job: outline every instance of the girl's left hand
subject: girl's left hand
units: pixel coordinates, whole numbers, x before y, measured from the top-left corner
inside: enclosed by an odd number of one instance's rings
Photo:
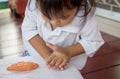
[[[47,46],[53,50],[53,53],[49,56],[47,60],[47,64],[50,68],[57,69],[64,70],[66,66],[70,59],[70,57],[71,57],[69,52],[65,49],[57,46],[50,43],[46,43]]]

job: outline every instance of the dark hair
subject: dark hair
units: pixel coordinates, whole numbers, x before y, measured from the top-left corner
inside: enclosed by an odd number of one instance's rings
[[[65,9],[69,9],[67,10],[77,8],[78,9],[77,13],[79,10],[79,9],[84,8],[84,14],[81,16],[87,16],[92,9],[95,8],[95,1],[93,0],[37,0],[37,5],[40,9],[43,15],[44,15],[50,19],[54,16],[58,16],[63,14],[63,10]]]

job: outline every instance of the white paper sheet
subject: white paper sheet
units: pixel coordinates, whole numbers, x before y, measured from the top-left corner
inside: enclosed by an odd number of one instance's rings
[[[21,57],[19,58],[13,58],[1,59],[0,62],[0,79],[83,79],[83,78],[79,71],[73,66],[67,66],[69,67],[65,70],[63,71],[51,70],[53,69],[48,69],[46,65],[45,67],[45,63],[40,60],[42,59],[30,57]],[[39,68],[36,69],[31,71],[18,72],[16,71],[12,72],[14,71],[7,71],[6,68],[10,65],[19,61],[31,61],[35,62],[39,64]]]

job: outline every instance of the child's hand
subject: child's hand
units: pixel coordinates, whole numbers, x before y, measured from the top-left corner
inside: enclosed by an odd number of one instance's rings
[[[47,61],[47,64],[50,68],[64,70],[65,68],[65,67],[69,61],[70,59],[70,55],[68,51],[63,48],[59,47],[49,43],[46,43],[47,46],[54,50],[53,52],[49,57]]]

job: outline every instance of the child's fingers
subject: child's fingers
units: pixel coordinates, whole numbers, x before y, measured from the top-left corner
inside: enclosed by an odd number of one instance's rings
[[[66,66],[68,61],[66,60],[64,60],[59,66],[60,68],[64,68],[64,66]]]
[[[57,68],[59,68],[59,65],[64,61],[62,59],[58,59],[57,62],[56,62],[54,67]]]
[[[67,67],[67,65],[66,65],[61,68],[59,69],[61,70],[65,70]]]
[[[46,64],[49,65],[50,62],[51,64],[51,61],[56,57],[53,55],[51,55],[47,60]]]
[[[67,65],[64,66],[58,69],[61,70],[62,70],[62,71],[66,69],[67,67]]]
[[[48,65],[50,66],[50,68],[55,66],[56,62],[57,62],[57,58],[55,56]]]

